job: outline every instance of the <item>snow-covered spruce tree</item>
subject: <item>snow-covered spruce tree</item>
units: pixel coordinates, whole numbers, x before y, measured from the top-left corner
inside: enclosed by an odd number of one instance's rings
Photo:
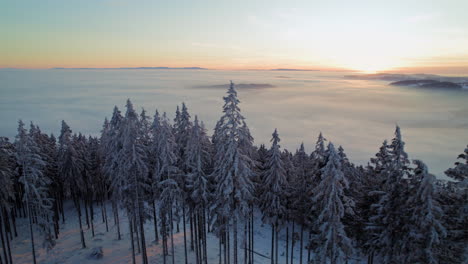
[[[14,146],[9,142],[8,138],[4,137],[0,137],[0,239],[2,244],[4,260],[5,263],[12,263],[11,249],[10,244],[10,239],[8,238],[6,221],[2,220],[9,218],[2,215],[2,212],[7,212],[13,207],[14,203],[15,195],[13,181],[15,164],[14,155]],[[4,261],[0,255],[0,262]]]
[[[34,243],[33,220],[34,216],[35,222],[41,229],[45,235],[44,245],[48,248],[52,247],[54,243],[52,233],[52,224],[50,221],[52,214],[51,210],[53,201],[48,195],[48,187],[50,180],[42,174],[46,163],[41,159],[40,150],[33,138],[24,128],[24,124],[20,119],[18,129],[18,133],[15,141],[16,159],[21,169],[21,175],[18,181],[23,185],[24,191],[23,201],[26,203],[28,213],[31,242],[33,259],[33,263],[36,263],[36,259]]]
[[[61,180],[58,173],[57,152],[55,139],[52,134],[51,138],[46,134],[42,133],[39,126],[35,125],[31,122],[29,133],[30,135],[36,143],[39,149],[39,154],[41,158],[46,164],[43,170],[43,174],[51,181],[48,187],[49,196],[54,200],[53,206],[52,210],[54,214],[53,217],[55,238],[58,239],[59,225],[59,203],[63,199],[63,191],[61,187]]]
[[[172,226],[172,206],[177,201],[172,195],[179,191],[177,183],[174,179],[179,172],[176,166],[177,161],[176,150],[177,152],[176,145],[172,127],[165,113],[160,119],[156,111],[153,127],[154,133],[158,135],[154,138],[152,150],[155,160],[152,181],[153,179],[152,189],[155,199],[158,199],[158,205],[161,224],[161,233],[162,237],[164,262],[165,264],[168,253],[168,236]],[[162,194],[166,188],[170,188],[165,191],[164,198]],[[173,256],[173,262],[175,257]]]
[[[99,148],[100,143],[98,138],[89,136],[86,147],[86,152],[88,167],[88,203],[90,211],[90,221],[92,233],[92,236],[94,236],[94,212],[95,208],[94,203],[97,202],[97,203],[101,202],[101,211],[103,222],[107,223],[104,213],[103,209],[103,201],[106,195],[105,183],[105,179],[103,174],[101,170],[101,161],[99,153]],[[106,224],[106,231],[108,231],[108,227]]]
[[[84,184],[78,188],[81,190],[79,195],[83,203],[83,207],[85,214],[85,219],[88,230],[92,228],[92,234],[94,237],[94,231],[91,224],[88,208],[92,202],[91,186],[92,184],[91,180],[90,157],[88,154],[88,143],[86,138],[81,132],[77,134],[79,135],[74,134],[73,138],[73,142],[75,150],[77,154],[78,159],[82,164],[80,177],[81,177],[80,181]]]
[[[308,224],[307,218],[310,217],[310,210],[311,185],[307,185],[311,183],[310,177],[313,175],[311,160],[305,151],[305,148],[302,142],[299,149],[298,149],[293,157],[294,170],[294,177],[293,181],[290,185],[292,194],[295,198],[291,205],[292,219],[299,224],[300,228],[299,233],[299,263],[302,263],[303,259],[304,239],[304,230]],[[295,241],[293,239],[293,251]]]
[[[446,235],[446,231],[441,222],[443,213],[434,197],[435,185],[435,177],[429,174],[427,167],[421,160],[414,160],[413,163],[417,166],[414,170],[414,175],[412,175],[412,184],[409,198],[407,202],[407,207],[409,211],[409,223],[407,231],[409,235],[409,239],[405,241],[405,263],[420,263],[435,264],[440,263],[436,252],[441,241]]]
[[[351,163],[346,155],[342,146],[338,146],[338,156],[340,157],[341,169],[346,179],[350,186],[344,190],[346,196],[351,198],[344,203],[345,211],[345,215],[343,221],[345,225],[348,236],[356,240],[361,236],[363,228],[364,229],[362,216],[356,212],[358,209],[356,204],[360,202],[363,198],[362,190],[361,175],[360,171]]]
[[[252,152],[252,138],[246,126],[245,120],[240,111],[237,93],[232,82],[224,99],[223,114],[218,123],[218,127],[215,137],[216,138],[213,175],[216,182],[216,189],[214,195],[214,203],[212,206],[212,220],[218,236],[220,236],[224,233],[229,236],[228,228],[232,220],[234,257],[233,264],[238,264],[238,242],[237,235],[238,227],[237,225],[239,220],[246,217],[250,211],[250,204],[253,198],[254,186],[251,179],[254,175],[253,167],[254,163],[250,156]]]
[[[379,235],[381,226],[377,225],[376,219],[371,222],[371,218],[378,214],[378,207],[376,205],[385,193],[383,188],[388,176],[391,161],[391,157],[388,151],[389,147],[385,139],[383,143],[375,157],[370,159],[370,163],[366,168],[362,176],[362,192],[363,196],[362,199],[357,201],[358,210],[365,224],[362,236],[357,239],[361,247],[368,256],[368,263],[373,263],[374,253],[377,247],[373,240]]]
[[[195,233],[198,235],[195,239],[196,244],[195,246],[197,258],[197,263],[207,263],[207,251],[206,228],[206,208],[209,198],[209,189],[207,175],[207,170],[211,163],[211,144],[204,128],[199,123],[197,116],[195,116],[195,120],[188,139],[186,151],[187,159],[187,165],[189,172],[187,182],[187,187],[190,197],[191,204],[193,205],[194,217],[195,223],[199,223],[194,225]]]
[[[466,234],[466,226],[468,226],[468,211],[466,206],[468,199],[468,189],[465,181],[461,182],[455,182],[447,181],[445,182],[438,182],[435,195],[434,196],[440,204],[444,212],[442,222],[447,231],[447,235],[437,247],[436,254],[441,263],[465,263],[468,249],[467,247],[468,241]]]
[[[119,158],[119,154],[122,148],[122,129],[121,129],[123,118],[119,109],[115,105],[110,123],[105,122],[103,126],[101,137],[101,154],[103,157],[103,163],[102,170],[109,186],[109,190],[111,194],[113,214],[114,216],[114,222],[117,227],[117,237],[119,241],[121,239],[120,224],[119,211],[117,206],[122,197],[120,195],[118,187],[120,183],[118,170]]]
[[[148,148],[149,158],[148,156],[150,178],[151,180],[151,196],[150,200],[152,208],[153,220],[154,227],[155,241],[157,243],[159,242],[158,219],[157,215],[158,215],[157,211],[156,202],[159,198],[160,193],[159,184],[161,180],[158,170],[159,164],[159,150],[160,142],[163,143],[160,138],[161,136],[161,118],[159,114],[158,110],[156,110],[153,119],[153,121],[150,127],[150,136],[151,140]]]
[[[345,227],[342,221],[345,213],[345,205],[350,198],[346,196],[344,190],[348,187],[348,183],[342,171],[340,159],[332,143],[328,144],[328,158],[326,164],[321,171],[322,179],[313,191],[314,195],[311,201],[315,210],[319,214],[312,224],[316,234],[310,242],[315,254],[316,263],[327,263],[329,259],[331,264],[336,264],[345,263],[352,254],[353,250],[352,243],[345,231]]]
[[[85,240],[81,217],[81,204],[80,200],[82,195],[82,188],[86,185],[83,181],[82,173],[84,166],[84,161],[80,158],[79,154],[76,150],[74,140],[72,139],[71,130],[64,120],[62,124],[61,134],[59,138],[59,172],[62,178],[64,190],[72,199],[77,212],[80,230],[82,248],[86,248]]]
[[[293,185],[295,177],[295,170],[293,162],[293,155],[287,150],[285,148],[282,154],[282,158],[286,175],[286,186],[285,191],[286,197],[285,195],[286,203],[286,219],[285,217],[286,225],[286,236],[285,255],[287,262],[293,264],[294,254],[294,245],[295,239],[294,241],[295,222],[291,220],[294,212],[292,206],[295,198],[294,187]],[[289,246],[291,243],[291,258],[289,262]],[[291,241],[289,234],[290,234],[289,229],[290,224],[292,224],[291,235]]]
[[[186,106],[183,102],[181,112],[177,106],[176,117],[174,121],[174,135],[177,148],[176,152],[177,158],[177,166],[180,170],[179,178],[176,178],[180,188],[183,192],[183,197],[182,204],[176,208],[182,208],[182,213],[184,240],[185,263],[188,264],[186,229],[185,221],[186,217],[186,206],[189,205],[190,215],[190,226],[193,227],[193,210],[194,205],[191,201],[189,193],[186,186],[189,169],[188,161],[187,144],[191,133],[192,123],[190,120],[190,115]],[[190,232],[191,238],[191,248],[194,249],[194,245],[193,230]],[[179,225],[177,222],[177,230],[179,230]],[[175,212],[178,216],[178,211]]]
[[[468,144],[464,151],[465,152],[461,154],[457,157],[462,161],[459,161],[455,162],[455,166],[454,168],[450,168],[444,172],[446,175],[451,178],[458,181],[463,181],[467,179],[468,179]]]
[[[377,252],[381,258],[380,263],[403,263],[404,259],[403,248],[408,235],[405,231],[405,226],[408,222],[407,215],[406,201],[408,197],[408,189],[409,163],[408,156],[404,149],[404,143],[401,137],[400,129],[397,125],[395,132],[395,137],[393,138],[388,151],[391,159],[386,172],[386,179],[382,191],[383,193],[378,202],[371,207],[375,210],[375,214],[370,217],[371,226],[375,231],[376,236],[371,239],[375,246]]]
[[[325,146],[326,138],[324,138],[321,132],[320,132],[316,142],[315,147],[311,154],[307,165],[309,169],[305,175],[305,186],[307,186],[303,195],[307,198],[313,196],[313,189],[317,186],[321,179],[322,168],[324,167],[327,161],[328,154]],[[307,208],[303,211],[308,213],[307,217],[310,219],[315,219],[318,212],[313,213],[313,207],[311,207],[306,202]],[[309,220],[306,224],[309,228],[309,240],[311,239],[312,235],[311,221]],[[307,253],[307,262],[310,262],[311,258],[311,249],[312,248],[308,247]],[[301,233],[302,236],[302,230]]]
[[[262,175],[261,192],[262,194],[260,198],[260,208],[263,213],[263,221],[271,225],[272,229],[271,254],[271,264],[278,263],[278,245],[279,225],[284,223],[286,215],[286,204],[287,200],[285,191],[287,182],[286,181],[286,173],[281,156],[280,145],[278,144],[280,140],[276,128],[271,138],[272,145],[268,153],[265,173]]]
[[[135,258],[133,234],[133,230],[139,228],[140,236],[142,263],[147,264],[148,262],[146,250],[146,245],[144,229],[144,223],[149,217],[148,212],[145,206],[146,195],[150,192],[150,186],[148,180],[148,168],[147,168],[145,147],[141,141],[141,131],[138,116],[134,109],[130,100],[128,98],[126,106],[127,110],[120,128],[122,137],[122,148],[117,158],[118,162],[118,184],[117,188],[122,199],[121,204],[126,210],[129,220],[132,249],[133,262],[135,263]]]

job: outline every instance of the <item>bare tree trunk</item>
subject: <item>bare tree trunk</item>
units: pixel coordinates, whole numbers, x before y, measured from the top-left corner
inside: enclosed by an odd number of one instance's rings
[[[279,235],[280,231],[279,230],[278,225],[276,222],[275,229],[276,236],[275,239],[275,263],[278,264],[278,245]]]
[[[248,219],[246,219],[246,221],[244,223],[244,264],[247,264],[248,260],[248,256],[247,253],[248,255],[247,242],[248,238],[247,237],[247,229],[248,231],[247,225]]]
[[[271,264],[274,264],[274,241],[275,233],[274,226],[272,223],[271,228],[271,255],[270,253],[271,260]]]
[[[311,262],[310,261],[311,255],[311,250],[309,245],[307,245],[308,251],[308,259],[307,257],[308,262],[307,263]],[[309,243],[308,244],[310,243],[311,237],[311,231],[309,231],[309,240],[308,238]]]
[[[251,261],[251,249],[252,251],[251,246],[251,217],[249,214],[249,218],[247,222],[248,222],[248,248],[249,250],[248,255],[249,253],[248,257],[248,261],[247,264],[252,264]]]
[[[201,210],[199,208],[198,213],[198,227],[199,245],[199,250],[200,260],[200,264],[202,264],[203,260],[203,233],[202,228],[203,226],[201,214]]]
[[[301,229],[300,233],[301,231],[300,240],[300,262],[298,263],[302,264],[303,254],[303,230],[304,226],[305,225],[301,224]]]
[[[5,243],[3,247],[3,251],[9,254],[5,261],[8,263],[8,262],[13,263],[12,259],[10,243],[10,240],[8,239],[6,225],[5,226]],[[3,230],[1,230],[3,227],[2,222],[2,220],[4,224],[8,223],[9,219],[7,210],[4,208],[0,208],[0,209],[2,212],[0,212],[0,228],[2,239],[3,241]],[[4,214],[2,214],[3,211]]]
[[[163,263],[166,264],[167,262],[166,257],[167,259],[167,231],[166,220],[166,216],[164,212],[162,215],[161,213],[161,222],[162,230],[161,230],[163,246]]]
[[[159,240],[158,230],[157,217],[156,207],[154,199],[152,200],[153,212],[154,227],[155,235],[155,240],[157,244]]]
[[[183,205],[183,213],[182,217],[183,221],[183,225],[184,241],[184,248],[185,264],[188,264],[188,259],[187,246],[186,229],[186,224],[185,217],[186,219],[185,205]]]
[[[132,253],[132,263],[134,264],[136,263],[135,252],[134,238],[133,233],[133,226],[131,216],[129,216],[129,228],[131,241]]]
[[[95,236],[94,225],[93,220],[94,222],[94,211],[93,202],[91,199],[90,204],[90,222],[91,226],[92,236],[93,237]]]
[[[252,230],[251,237],[251,263],[254,263],[254,215],[253,206],[251,206],[251,226]]]
[[[206,210],[204,205],[203,207],[203,229],[204,247],[204,263],[207,264],[208,264],[207,261],[207,225],[205,224],[206,220]]]
[[[16,223],[16,214],[14,210],[13,211],[13,207],[10,211],[10,212],[12,223],[14,234],[15,238],[16,237],[18,236],[17,232]]]
[[[106,201],[102,201],[102,204],[103,214],[104,212],[103,216],[105,220],[106,230],[107,233],[109,231],[108,224],[107,212],[107,208],[105,202]]]
[[[3,222],[2,217],[0,217],[0,235],[2,243],[2,247],[5,260],[5,263],[8,264],[9,262],[8,256],[7,247],[6,243],[8,242],[8,237],[6,236],[6,240],[4,237],[4,233],[6,235],[6,231],[4,232],[4,225]]]
[[[234,260],[233,264],[238,264],[238,233],[237,220],[237,216],[234,216],[233,223],[233,228],[234,244],[233,246],[234,250],[233,255],[234,253]]]
[[[194,250],[193,231],[193,214],[194,213],[190,212],[190,244],[192,252]]]
[[[120,222],[119,219],[119,211],[117,206],[113,200],[112,205],[113,203],[114,216],[114,220],[116,227],[117,225],[117,230],[118,240],[121,240]]]
[[[33,263],[36,264],[35,246],[34,245],[34,237],[32,223],[31,213],[31,209],[29,205],[29,200],[27,200],[27,206],[29,222],[30,232],[31,241],[32,253],[33,259]]]
[[[75,205],[78,215],[79,224],[80,232],[82,247],[82,248],[86,248],[85,238],[84,235],[83,226],[82,228],[81,213],[80,202],[78,198],[75,198]]]
[[[295,245],[294,231],[295,223],[293,219],[292,224],[292,228],[291,245],[291,259],[290,263],[293,264],[294,252],[294,243]]]
[[[88,231],[90,228],[90,224],[88,212],[88,199],[83,199],[84,204],[85,214],[86,223],[88,227]]]
[[[140,240],[139,236],[138,223],[137,224],[138,218],[137,220],[135,215],[134,218],[133,224],[134,232],[136,235],[137,252],[139,254],[141,253]]]
[[[140,230],[141,238],[142,256],[143,264],[147,264],[148,262],[147,254],[146,249],[146,244],[144,230],[143,216],[141,214],[140,217]]]
[[[197,216],[197,212],[194,213],[194,218],[193,222],[194,226],[194,238],[195,250],[196,260],[196,264],[200,264],[199,247],[199,237],[198,233]]]
[[[172,259],[172,264],[175,264],[175,256],[174,247],[173,230],[173,224],[171,224],[170,227],[171,243]],[[173,223],[173,216],[172,209],[171,207],[170,214],[170,222]]]
[[[285,254],[286,254],[285,256],[286,264],[288,264],[289,258],[289,224],[288,226],[289,222],[290,221],[286,221],[286,239]]]
[[[228,230],[227,233],[227,253],[228,259],[226,260],[228,260],[227,264],[230,264],[231,259],[230,252],[230,234],[229,227],[226,229]]]
[[[222,254],[221,249],[222,245],[221,241],[221,237],[219,237],[219,264],[222,264]]]
[[[60,202],[61,206],[62,222],[64,225],[65,221],[64,208],[64,204],[63,197],[61,197]]]

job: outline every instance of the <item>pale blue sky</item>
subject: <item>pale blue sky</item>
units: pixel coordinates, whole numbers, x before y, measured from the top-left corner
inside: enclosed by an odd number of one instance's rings
[[[118,0],[42,1],[32,0],[18,1],[0,0],[0,67],[46,68],[51,67],[114,67],[137,66],[197,66],[222,69],[243,68],[295,67],[302,68],[347,68],[366,71],[383,70],[405,67],[468,67],[468,1],[269,1],[136,1]]]

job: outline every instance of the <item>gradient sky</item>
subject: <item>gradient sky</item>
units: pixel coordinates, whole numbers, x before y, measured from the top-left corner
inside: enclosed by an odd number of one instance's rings
[[[248,0],[227,1],[213,0],[186,1],[182,0],[163,1],[151,0],[81,0],[77,1],[55,0],[0,0],[0,68],[8,67],[25,68],[81,67],[196,66],[221,69],[290,68],[307,68],[312,69],[341,68],[365,71],[380,71],[400,68],[421,69],[450,73],[468,73],[468,0],[415,1],[406,0],[332,1],[304,0],[300,1]]]

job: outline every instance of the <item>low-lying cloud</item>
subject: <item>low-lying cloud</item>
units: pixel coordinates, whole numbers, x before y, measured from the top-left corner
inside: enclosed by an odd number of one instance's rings
[[[267,83],[242,83],[238,84],[235,84],[236,89],[257,89],[274,88],[275,86],[271,84]],[[200,88],[219,89],[226,89],[228,88],[230,84],[219,84],[217,85],[205,85],[195,86],[195,88]]]

